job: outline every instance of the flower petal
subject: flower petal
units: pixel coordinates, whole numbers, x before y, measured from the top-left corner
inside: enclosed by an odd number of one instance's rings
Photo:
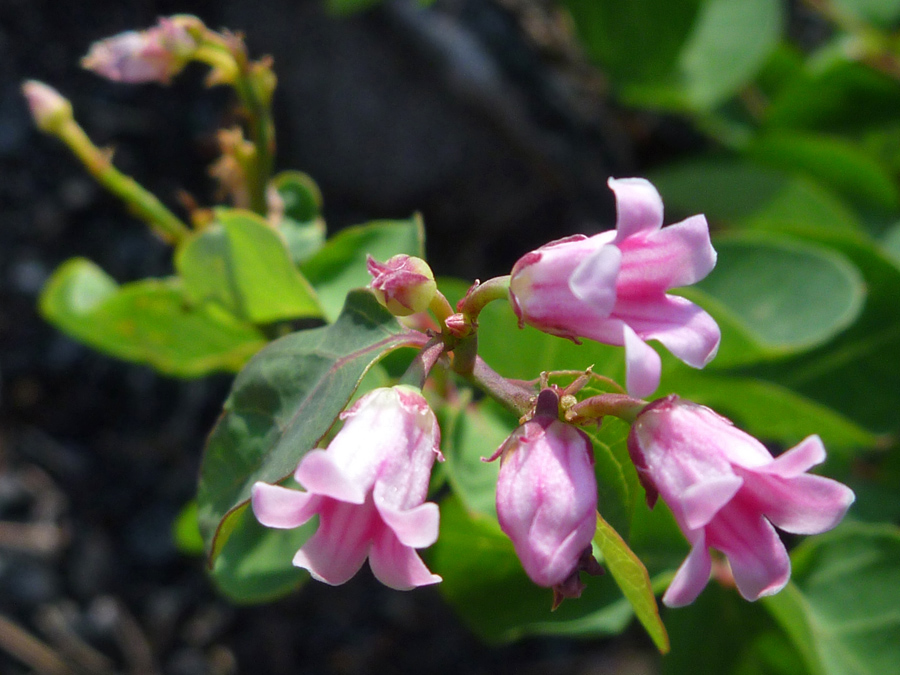
[[[725,506],[734,496],[744,483],[743,479],[735,475],[724,475],[693,484],[684,491],[680,499],[680,504],[684,512],[685,524],[688,530],[693,530],[702,527],[709,523],[719,510]]]
[[[252,486],[251,497],[252,509],[258,521],[264,526],[282,529],[292,529],[306,523],[318,510],[320,499],[317,495],[262,482],[257,482]]]
[[[307,491],[345,502],[356,504],[362,504],[365,500],[365,488],[350,480],[346,477],[331,455],[323,450],[312,450],[303,457],[295,473],[295,478]]]
[[[597,314],[607,316],[612,312],[616,302],[616,284],[622,258],[622,252],[614,245],[604,245],[578,264],[569,279],[568,287],[577,299],[590,304]]]
[[[625,324],[623,328],[626,360],[626,385],[629,395],[643,398],[650,395],[658,388],[661,371],[661,360],[656,351],[642,340],[629,325]]]
[[[790,576],[790,561],[785,548],[772,525],[747,503],[740,500],[734,500],[721,510],[706,529],[709,544],[726,555],[730,563],[735,582],[741,595],[750,601],[777,593],[787,584]]]
[[[378,499],[376,495],[376,506],[382,519],[387,527],[391,529],[401,544],[415,548],[423,548],[433,545],[438,538],[439,526],[439,509],[436,503],[426,502],[414,508],[403,510],[398,510],[378,503]]]
[[[294,565],[308,570],[315,579],[331,585],[343,584],[358,572],[369,553],[373,529],[378,526],[377,515],[370,502],[360,506],[325,498],[322,503],[318,530],[296,553],[293,560]]]
[[[653,231],[661,228],[663,220],[663,205],[661,197],[655,187],[648,180],[641,178],[630,178],[618,179],[610,178],[607,183],[614,192],[616,197],[617,219],[616,226],[617,230],[616,243],[643,231]]]
[[[690,553],[680,566],[662,599],[663,603],[669,607],[681,607],[692,603],[708,583],[711,571],[711,559],[702,530],[695,536]]]
[[[443,581],[441,577],[430,572],[413,548],[404,545],[394,534],[390,528],[383,526],[375,537],[369,556],[369,562],[373,573],[380,582],[391,588],[398,590],[408,590],[420,586],[433,584]]]
[[[759,471],[774,474],[785,478],[789,478],[803,474],[811,468],[825,461],[826,455],[825,449],[819,436],[811,435],[796,446],[779,455],[775,460],[766,466],[757,468]]]
[[[657,339],[674,355],[688,365],[697,368],[702,368],[714,357],[718,349],[721,336],[719,328],[714,319],[698,306],[683,297],[665,295],[658,298],[635,300],[620,300],[617,304],[613,315],[627,323],[642,340]]]

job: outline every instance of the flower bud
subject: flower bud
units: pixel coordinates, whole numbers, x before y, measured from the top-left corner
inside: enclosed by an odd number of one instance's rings
[[[419,258],[401,254],[394,256],[384,263],[377,262],[371,256],[367,256],[367,267],[374,280],[368,285],[380,303],[396,316],[406,316],[427,310],[437,290],[432,270],[425,261]]]
[[[28,80],[21,86],[33,118],[38,128],[45,132],[54,133],[62,122],[72,119],[73,113],[71,103],[61,95],[53,88],[41,82],[34,80]]]

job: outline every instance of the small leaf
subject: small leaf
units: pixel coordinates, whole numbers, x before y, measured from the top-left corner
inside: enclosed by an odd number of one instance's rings
[[[597,530],[594,536],[594,542],[603,554],[604,562],[622,592],[631,604],[637,617],[648,633],[659,651],[664,654],[668,652],[670,647],[668,635],[660,617],[658,608],[649,576],[646,568],[640,560],[629,548],[621,537],[598,513],[597,518]]]
[[[297,223],[305,223],[316,220],[320,214],[322,206],[322,196],[319,187],[309,175],[298,171],[284,171],[274,177],[272,183],[284,203],[284,215]]]
[[[121,359],[149,365],[163,373],[183,377],[196,377],[220,370],[238,370],[249,357],[265,345],[264,337],[251,326],[239,322],[224,312],[213,307],[204,308],[190,307],[176,279],[162,280],[149,279],[119,286],[93,263],[83,259],[73,259],[60,266],[45,286],[40,299],[40,309],[43,316],[63,331],[89,346]]]
[[[172,528],[172,533],[177,549],[182,553],[188,555],[201,555],[204,551],[204,543],[199,531],[197,512],[197,504],[195,500],[191,500],[182,509],[176,518]]]
[[[184,281],[186,293],[195,304],[215,303],[238,317],[255,324],[263,324],[286,319],[305,317],[320,317],[322,313],[314,290],[293,264],[284,241],[262,218],[250,212],[233,209],[219,209],[216,213],[216,222],[201,232],[187,239],[177,250],[175,260],[176,268]]]
[[[332,426],[369,368],[388,352],[409,345],[423,345],[427,338],[422,334],[402,327],[368,292],[358,291],[348,295],[344,310],[334,325],[292,334],[272,343],[258,354],[236,378],[222,416],[210,436],[201,466],[198,498],[200,525],[212,561],[216,558],[234,527],[237,511],[248,501],[253,482],[277,483],[293,472],[302,456],[316,445]]]
[[[406,254],[424,258],[424,228],[420,217],[416,216],[406,221],[377,221],[343,230],[327,241],[324,247],[302,265],[302,272],[315,288],[323,307],[327,320],[332,321],[337,318],[345,296],[352,289],[367,286],[371,279],[366,267],[366,254],[372,255],[376,260],[383,261],[397,254]]]

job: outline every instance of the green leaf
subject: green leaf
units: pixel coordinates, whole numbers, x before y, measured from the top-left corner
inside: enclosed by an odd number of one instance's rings
[[[650,179],[659,190],[670,213],[674,211],[682,215],[704,213],[711,222],[740,226],[770,229],[811,230],[832,229],[853,231],[862,229],[858,218],[836,197],[816,183],[808,179],[736,159],[723,157],[694,160],[671,166],[651,174]]]
[[[878,207],[883,210],[891,211],[896,210],[900,201],[900,194],[893,178],[887,168],[856,144],[834,136],[779,130],[760,135],[750,145],[746,151],[749,157],[763,164],[785,171],[805,174],[864,208]]]
[[[285,319],[323,316],[314,290],[294,266],[284,240],[260,217],[250,212],[233,209],[219,209],[216,213],[216,222],[201,232],[187,239],[176,251],[175,266],[184,281],[186,294],[196,304],[215,303],[236,316],[255,324],[263,324]]]
[[[501,531],[496,521],[484,515],[468,513],[457,497],[452,496],[441,502],[441,531],[438,541],[430,550],[430,568],[444,578],[438,588],[466,624],[483,639],[493,642],[513,641],[527,635],[593,636],[618,634],[627,626],[633,615],[630,604],[621,594],[613,581],[605,577],[586,578],[587,586],[580,599],[566,601],[555,611],[551,613],[552,592],[533,584],[523,570],[510,541]]]
[[[679,57],[678,68],[683,82],[684,94],[691,107],[696,110],[709,110],[726,100],[751,80],[763,64],[766,58],[779,41],[783,30],[783,9],[780,0],[756,0],[750,3],[743,0],[708,0],[702,7],[693,31]]]
[[[634,554],[621,537],[598,513],[597,520],[597,529],[593,541],[603,554],[604,562],[624,595],[631,604],[637,617],[644,627],[660,652],[664,654],[668,652],[670,647],[668,635],[661,619],[648,572],[638,557]]]
[[[805,349],[824,343],[853,322],[860,313],[866,293],[865,285],[859,272],[845,257],[827,248],[768,233],[758,232],[716,239],[715,245],[718,255],[717,267],[696,286],[723,304],[743,323],[746,330],[759,344],[773,351],[784,353]]]
[[[172,533],[177,549],[185,555],[201,555],[204,551],[204,544],[199,531],[196,500],[191,500],[181,509],[172,526]]]
[[[869,22],[876,26],[886,29],[896,28],[896,23],[900,18],[900,0],[833,0],[833,4],[840,10],[860,20]]]
[[[595,461],[594,465],[598,486],[598,508],[610,525],[628,537],[636,503],[642,494],[637,475],[630,460],[627,447],[627,439],[631,426],[618,418],[606,417],[599,428],[595,427],[582,429],[589,437],[593,445]]]
[[[274,342],[258,354],[236,378],[222,416],[210,436],[201,467],[198,499],[200,525],[211,561],[215,559],[234,527],[236,511],[249,500],[251,486],[257,481],[277,483],[293,472],[302,456],[323,438],[347,403],[363,376],[384,354],[403,346],[424,344],[425,335],[402,327],[368,292],[358,291],[348,295],[344,310],[334,325],[292,334]]]
[[[266,528],[257,522],[250,508],[244,507],[236,516],[235,532],[229,539],[212,567],[211,574],[218,590],[234,602],[240,604],[253,604],[270,602],[295,590],[310,578],[306,570],[293,566],[292,561],[295,553],[316,530],[318,519],[314,518],[300,527],[286,530]]]
[[[847,523],[832,532],[806,540],[792,554],[793,582],[780,594],[763,600],[763,604],[792,639],[810,671],[815,675],[878,675],[895,671],[900,659],[900,568],[900,531],[896,526]]]
[[[42,315],[61,330],[78,340],[98,350],[124,360],[146,364],[163,373],[183,377],[197,377],[219,370],[237,370],[257,351],[265,345],[264,337],[251,326],[241,323],[215,307],[190,307],[176,279],[162,280],[150,279],[119,286],[93,263],[83,259],[72,259],[60,266],[43,289],[39,304]]]
[[[315,288],[321,301],[326,318],[331,322],[336,319],[348,291],[355,288],[367,286],[371,279],[366,267],[366,254],[372,255],[375,260],[384,261],[395,255],[402,254],[424,257],[424,227],[420,217],[416,216],[406,221],[377,221],[343,230],[330,239],[324,247],[302,265],[301,270]]]
[[[305,223],[316,220],[320,216],[322,205],[322,197],[320,189],[310,176],[298,171],[284,171],[274,177],[272,183],[283,201],[284,215],[297,223]]]

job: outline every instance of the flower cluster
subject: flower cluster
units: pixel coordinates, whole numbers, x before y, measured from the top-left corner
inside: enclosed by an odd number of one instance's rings
[[[554,241],[519,259],[508,281],[508,296],[521,322],[557,336],[590,339],[625,347],[628,395],[597,396],[574,405],[579,414],[568,414],[560,399],[582,386],[574,383],[565,391],[545,381],[522,422],[490,459],[500,459],[495,506],[500,527],[511,540],[526,574],[535,584],[553,589],[555,607],[565,598],[579,597],[584,587],[579,572],[602,572],[592,553],[599,504],[592,442],[574,423],[599,421],[605,414],[619,414],[633,423],[628,442],[630,456],[651,505],[661,496],[693,548],[662,599],[666,605],[679,606],[692,602],[708,582],[712,568],[711,547],[728,558],[738,591],[750,601],[780,591],[790,576],[790,559],[773,526],[792,533],[813,534],[835,527],[855,499],[851,490],[833,480],[806,473],[826,457],[822,442],[814,435],[775,459],[762,444],[708,408],[670,396],[648,403],[632,396],[653,394],[660,380],[660,357],[645,341],[656,339],[688,365],[701,368],[716,354],[720,336],[715,320],[694,304],[666,291],[703,279],[717,260],[703,215],[662,229],[662,202],[654,187],[644,179],[609,180],[618,204],[617,231]],[[440,434],[435,416],[420,390],[403,385],[370,391],[341,416],[345,424],[325,449],[308,450],[293,476],[304,491],[257,482],[251,502],[259,522],[271,527],[296,527],[319,515],[318,530],[296,554],[293,564],[307,569],[314,578],[334,585],[347,581],[368,558],[374,575],[391,588],[406,589],[440,581],[415,553],[438,539],[438,505],[426,501],[432,463],[440,457]],[[398,317],[433,309],[443,325],[436,343],[451,352],[470,341],[480,307],[498,294],[498,283],[473,286],[454,312],[436,289],[433,275],[424,261],[404,255],[380,263],[369,257],[370,287],[382,305]]]

